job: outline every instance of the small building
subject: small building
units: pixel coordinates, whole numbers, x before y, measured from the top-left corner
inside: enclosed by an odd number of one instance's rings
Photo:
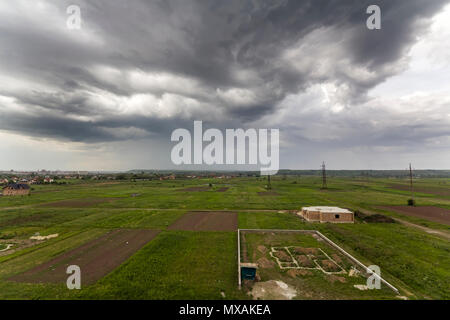
[[[306,220],[311,222],[332,223],[354,223],[354,213],[346,209],[341,208],[337,207],[319,206],[312,207],[303,207],[301,211],[296,214],[301,216]]]
[[[19,184],[13,183],[15,184],[10,184],[4,187],[2,191],[3,196],[26,195],[27,195],[30,193],[30,189],[29,185],[25,184]]]

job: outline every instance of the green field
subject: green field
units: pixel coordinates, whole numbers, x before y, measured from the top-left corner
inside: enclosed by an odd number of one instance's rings
[[[320,231],[365,264],[380,266],[383,277],[399,289],[400,295],[413,299],[450,299],[450,226],[423,218],[405,215],[378,207],[406,204],[411,193],[392,186],[407,185],[407,181],[399,179],[373,178],[369,181],[341,177],[329,179],[327,190],[321,190],[321,179],[317,177],[276,176],[272,180],[272,191],[276,195],[260,195],[265,189],[266,182],[263,178],[249,177],[226,179],[210,179],[121,182],[117,181],[108,183],[78,181],[63,185],[34,185],[30,196],[0,197],[0,251],[10,243],[16,244],[10,253],[0,252],[0,299],[250,299],[244,291],[238,289],[237,260],[237,232],[175,231],[166,229],[189,210],[227,210],[237,212],[239,229],[312,229]],[[106,232],[118,228],[162,230],[156,237],[116,269],[93,285],[83,286],[81,290],[69,290],[62,284],[31,284],[8,281],[10,277],[35,267]],[[377,213],[401,220],[394,223],[370,223],[357,219],[356,224],[315,224],[305,222],[289,211],[309,205],[335,205],[370,214]],[[416,206],[432,206],[450,209],[449,179],[418,179],[414,184],[422,191],[415,194]],[[322,294],[325,299],[366,299],[368,294],[346,288],[340,296],[338,289],[332,294]],[[34,245],[28,238],[38,233],[44,235],[59,233],[58,237]],[[206,191],[179,191],[186,188],[200,186],[207,187]],[[396,298],[382,292],[372,298]],[[316,290],[326,291],[326,283],[317,283]],[[217,192],[224,187],[229,188],[224,192]]]

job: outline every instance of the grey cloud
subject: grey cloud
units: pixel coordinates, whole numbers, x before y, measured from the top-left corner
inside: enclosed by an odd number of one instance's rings
[[[295,105],[288,106],[285,116],[277,119],[274,125],[278,125],[284,129],[280,131],[288,134],[283,137],[289,149],[295,149],[300,155],[302,146],[308,145],[322,148],[322,150],[329,150],[363,148],[368,148],[373,150],[377,148],[391,148],[396,151],[402,151],[426,153],[432,154],[431,150],[447,151],[450,147],[450,117],[448,113],[450,109],[450,100],[438,95],[434,96],[416,97],[412,106],[410,101],[405,102],[400,99],[394,99],[387,101],[381,101],[377,99],[335,113],[328,109],[328,106],[319,104],[312,93],[310,96],[298,101],[300,103],[310,103],[317,108],[297,112],[294,111]],[[388,106],[394,105],[399,109],[393,110]],[[391,156],[396,157],[396,152],[392,152]],[[372,151],[372,156],[377,157],[376,153]]]
[[[149,134],[166,134],[170,128],[188,124],[186,116],[174,115],[170,118],[135,114],[119,114],[107,108],[91,104],[90,95],[104,92],[125,99],[139,93],[150,93],[159,98],[166,93],[173,93],[209,106],[204,114],[225,116],[215,125],[234,124],[239,126],[276,113],[280,102],[290,94],[297,93],[317,83],[330,82],[347,85],[349,102],[365,100],[367,91],[399,71],[394,67],[415,41],[417,35],[426,31],[431,18],[448,0],[373,1],[366,0],[238,1],[104,1],[77,1],[82,10],[83,29],[89,32],[87,40],[73,38],[76,33],[71,34],[47,24],[48,17],[43,15],[37,24],[3,19],[0,25],[0,64],[3,76],[38,84],[48,89],[27,86],[0,90],[0,95],[11,97],[28,111],[24,112],[10,111],[6,105],[0,106],[7,111],[1,113],[0,129],[67,140],[91,142],[131,139],[137,137],[130,131],[115,135],[113,130],[137,128]],[[179,93],[170,87],[140,88],[126,82],[125,76],[120,76],[121,82],[111,82],[101,78],[95,68],[100,64],[125,73],[136,69],[145,73],[166,73],[195,81],[198,85],[194,91]],[[279,59],[286,51],[302,43],[316,47],[319,53],[325,51],[331,53],[317,58],[331,61],[337,68],[316,76],[314,66],[304,69],[295,69],[290,65],[293,61]],[[217,88],[224,90],[242,88],[254,93],[254,101],[249,101],[245,106],[218,98]],[[383,15],[383,29],[370,33],[365,27],[365,8],[370,4],[380,4]],[[349,61],[350,67],[361,68],[375,74],[370,80],[351,76],[339,68],[343,57]],[[330,28],[330,35],[325,38],[309,39],[308,35],[321,28]],[[74,1],[62,1],[53,4],[60,15],[65,18],[65,8]],[[187,110],[187,115],[193,119],[203,114]],[[93,117],[90,121],[76,119],[73,115]]]

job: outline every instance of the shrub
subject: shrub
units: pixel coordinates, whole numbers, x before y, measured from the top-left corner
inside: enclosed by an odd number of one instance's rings
[[[407,202],[408,206],[415,206],[415,204],[416,204],[414,199],[408,199]]]

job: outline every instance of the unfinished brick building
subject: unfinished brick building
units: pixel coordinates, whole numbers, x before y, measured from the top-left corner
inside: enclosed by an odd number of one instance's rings
[[[30,189],[29,185],[25,184],[10,184],[3,188],[2,192],[3,196],[26,195],[27,195],[30,193]]]
[[[313,222],[317,222],[326,223],[326,222],[333,223],[354,223],[354,213],[346,209],[336,207],[318,206],[313,207],[303,207],[301,211],[296,214],[302,216],[305,220]]]

